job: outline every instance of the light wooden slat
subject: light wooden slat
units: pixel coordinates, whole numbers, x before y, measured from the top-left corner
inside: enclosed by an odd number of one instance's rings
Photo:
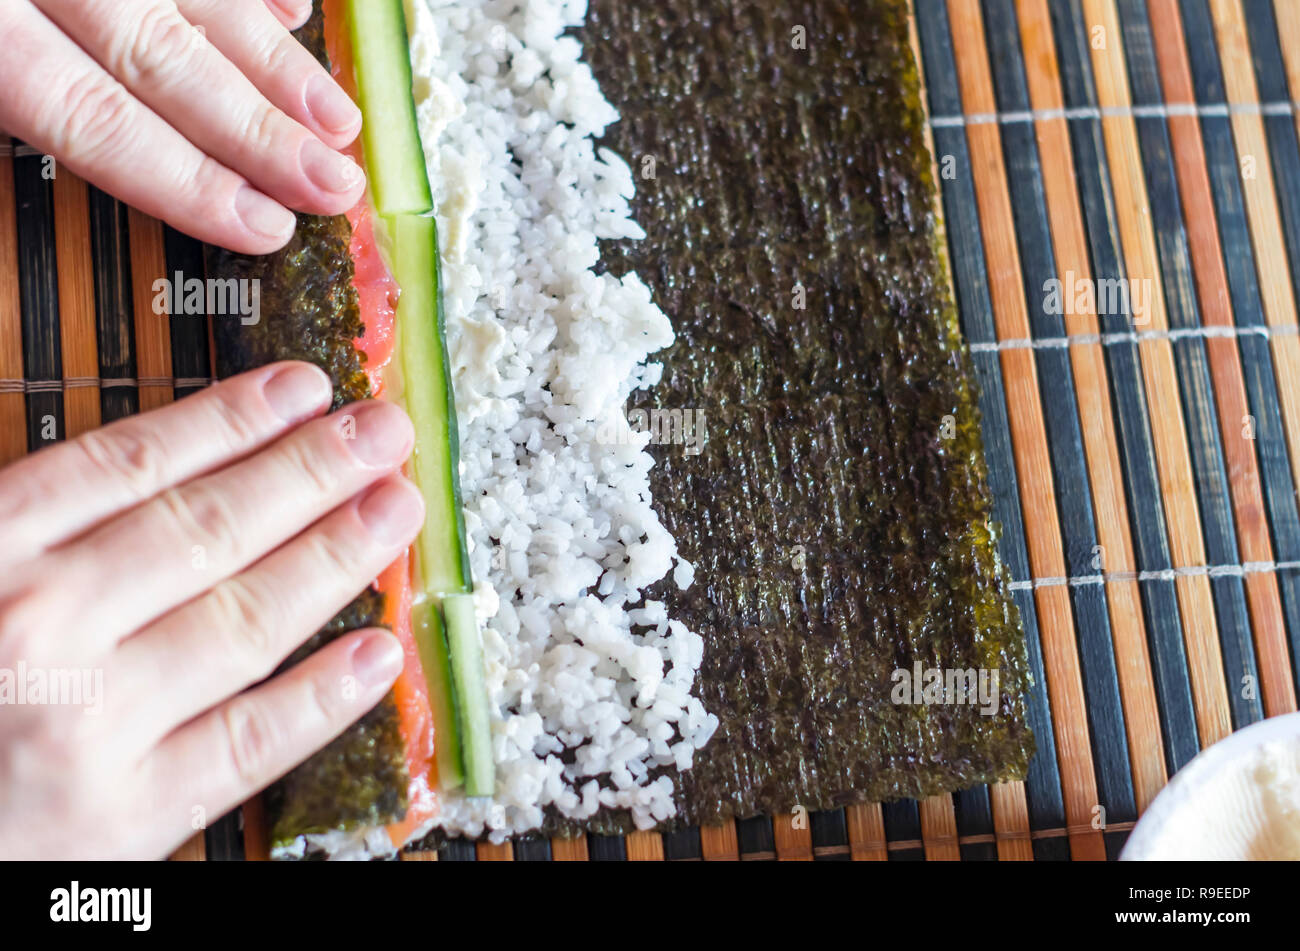
[[[198,832],[183,844],[168,858],[172,861],[197,861],[201,862],[206,860],[206,849],[204,833]]]
[[[131,207],[128,219],[134,314],[134,337],[136,349],[137,377],[141,382],[139,389],[139,406],[141,413],[172,402],[173,391],[170,385],[149,385],[149,380],[170,380],[172,373],[169,318],[166,314],[155,314],[153,310],[154,282],[167,276],[162,223]]]
[[[1272,166],[1262,116],[1238,109],[1230,115],[1239,161],[1240,179],[1253,243],[1266,320],[1270,327],[1295,329],[1297,322],[1297,310],[1275,189]],[[1235,0],[1209,0],[1223,69],[1226,96],[1230,105],[1256,104],[1258,97],[1247,32],[1241,7]],[[1300,485],[1300,337],[1290,333],[1272,336],[1270,341],[1294,480]],[[1287,42],[1282,43],[1283,52],[1287,52]]]
[[[738,861],[740,856],[736,827],[734,821],[728,821],[721,824],[701,826],[701,857],[706,861]]]
[[[663,839],[659,834],[651,831],[636,831],[626,836],[625,843],[627,857],[628,861],[664,861]]]
[[[408,862],[433,861],[438,861],[438,853],[435,851],[421,851],[419,852],[406,852],[400,853],[400,860]]]
[[[1254,441],[1242,435],[1242,422],[1250,412],[1239,348],[1233,339],[1209,338],[1205,343],[1211,371],[1241,558],[1245,562],[1273,562],[1274,555]],[[1167,119],[1203,322],[1207,326],[1232,327],[1234,320],[1218,223],[1198,116],[1172,115]],[[1247,574],[1244,581],[1261,683],[1261,694],[1267,716],[1296,710],[1296,694],[1291,675],[1285,623],[1276,574],[1269,571]],[[1176,0],[1151,0],[1149,14],[1162,86],[1168,102],[1195,103],[1195,91],[1183,33],[1183,24]]]
[[[1279,40],[1291,95],[1293,102],[1300,102],[1300,4],[1293,0],[1274,0],[1274,10]],[[1298,132],[1300,132],[1300,109],[1297,109],[1295,117]]]
[[[1166,306],[1149,201],[1133,115],[1123,50],[1123,39],[1114,0],[1082,0],[1090,29],[1101,26],[1106,42],[1090,44],[1094,78],[1103,115],[1101,120],[1127,277],[1142,283],[1150,307],[1149,320],[1138,330],[1168,330]],[[1138,345],[1174,568],[1187,568],[1206,564],[1206,556],[1185,421],[1171,341],[1145,338]],[[1230,710],[1210,583],[1207,575],[1181,575],[1174,581],[1182,617],[1200,741],[1205,747],[1231,733]]]
[[[551,840],[552,856],[552,861],[588,861],[588,850],[586,838],[582,836],[577,836],[573,838],[566,838],[556,837]]]
[[[1023,782],[1014,782],[989,786],[999,861],[1032,861],[1034,857],[1030,834],[1021,831],[1028,828],[1027,806]],[[1095,841],[1088,837],[1088,858],[1104,858],[1104,847],[1098,834]],[[1069,834],[1073,852],[1074,834]],[[1096,852],[1099,847],[1102,853],[1099,857]]]
[[[845,809],[851,856],[854,861],[888,861],[887,837],[885,833],[882,810],[879,804],[850,805]]]
[[[1154,681],[1142,611],[1135,554],[1103,348],[1099,341],[1069,348],[1098,534],[1103,553],[1102,570],[1129,576],[1105,583],[1137,807],[1140,813],[1168,781]],[[1092,280],[1088,243],[1075,177],[1068,122],[1062,117],[1036,120],[1035,128],[1056,266],[1062,283],[1070,273],[1083,282]],[[1034,111],[1065,109],[1047,0],[1018,0],[1017,9],[1031,104]],[[1065,333],[1097,335],[1100,331],[1098,314],[1065,314]]]
[[[478,861],[514,861],[514,853],[513,844],[508,840],[498,845],[489,842],[484,839],[476,843],[476,856]]]
[[[1049,586],[1034,591],[1041,625],[1047,687],[1054,725],[1071,852],[1074,859],[1105,859],[1105,851],[1100,833],[1087,828],[1098,797],[1079,658],[1068,586]],[[1067,573],[1034,355],[1030,349],[1006,349],[1000,354],[1031,569],[1036,577],[1065,577]],[[981,123],[966,128],[998,339],[1027,339],[1031,335],[998,125]],[[966,0],[948,5],[964,112],[995,113],[996,107],[980,9],[974,1]],[[1013,806],[1007,816],[1019,821],[1019,807]],[[1013,787],[998,798],[1014,796]]]
[[[806,811],[797,815],[792,813],[778,814],[772,817],[773,834],[776,854],[779,861],[812,861],[814,858],[809,817]]]
[[[943,794],[918,801],[924,852],[927,861],[961,861],[961,856],[954,807],[951,795]]]
[[[243,804],[242,811],[245,859],[249,861],[267,861],[270,857],[270,843],[263,798],[258,794]]]
[[[63,375],[65,379],[95,378],[99,373],[94,287],[93,261],[89,230],[89,202],[86,182],[69,171],[58,167],[53,181],[56,251]],[[67,438],[73,438],[101,424],[101,406],[98,387],[73,387],[64,390],[64,430]]]
[[[0,156],[0,273],[8,278],[0,282],[0,379],[24,379],[20,302],[18,281],[17,216],[13,161],[8,155]],[[26,454],[26,409],[24,393],[0,393],[0,467]],[[11,141],[0,133],[0,145],[8,145]]]

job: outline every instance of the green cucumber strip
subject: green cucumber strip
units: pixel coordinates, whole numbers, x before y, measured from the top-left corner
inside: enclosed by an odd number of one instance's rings
[[[387,221],[393,244],[393,275],[401,289],[396,316],[405,405],[413,423],[416,436],[410,466],[413,480],[424,496],[427,511],[426,528],[416,541],[420,575],[427,594],[437,599],[452,593],[467,593],[471,590],[465,546],[464,518],[460,494],[457,451],[458,439],[448,360],[439,304],[436,224],[432,217],[401,215]]]
[[[405,213],[423,214],[432,210],[432,200],[415,113],[409,43],[402,0],[348,0],[347,13],[359,102],[364,118],[362,141],[372,197],[377,211],[384,216]]]
[[[412,605],[412,632],[429,690],[429,699],[434,729],[434,746],[439,785],[442,789],[450,789],[460,786],[464,780],[461,746],[458,729],[447,643],[442,622],[435,604],[427,602]]]
[[[393,275],[401,289],[396,317],[405,406],[416,431],[415,445],[409,465],[410,475],[426,501],[426,524],[415,542],[417,599],[422,599],[422,653],[427,647],[430,690],[454,710],[454,730],[460,755],[459,772],[448,773],[443,787],[463,782],[468,796],[492,795],[494,776],[490,726],[480,638],[471,591],[458,469],[458,436],[441,301],[436,222],[432,217],[400,215],[384,219],[392,244]],[[442,754],[453,755],[435,740],[441,770]],[[453,722],[443,708],[444,736]]]
[[[463,754],[465,791],[468,796],[491,796],[494,791],[494,763],[480,635],[472,596],[468,594],[450,594],[443,599],[443,611],[451,657],[451,671],[458,703],[459,723]]]

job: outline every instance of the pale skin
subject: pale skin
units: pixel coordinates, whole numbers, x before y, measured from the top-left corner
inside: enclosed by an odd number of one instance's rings
[[[0,669],[102,671],[102,696],[97,704],[16,704],[0,707],[0,858],[161,857],[193,833],[197,819],[218,817],[319,749],[383,697],[402,668],[402,648],[392,634],[378,628],[350,633],[270,681],[263,679],[407,548],[423,522],[423,500],[399,471],[414,442],[409,419],[394,405],[369,400],[325,416],[332,392],[326,375],[306,363],[278,363],[231,379],[165,408],[125,420],[26,457],[0,472],[0,519],[7,543],[0,547]]]
[[[410,420],[395,405],[366,401],[327,415],[332,391],[327,375],[306,363],[279,363],[232,378],[187,399],[47,448],[0,471],[0,673],[78,671],[102,689],[79,703],[0,703],[0,858],[158,858],[311,755],[380,701],[402,669],[403,649],[390,632],[375,628],[348,633],[286,672],[274,674],[284,660],[407,548],[423,524],[424,503],[400,470],[414,443]],[[205,241],[248,253],[270,253],[290,239],[296,211],[334,215],[350,208],[365,191],[362,172],[339,152],[360,131],[361,115],[323,69],[287,33],[310,12],[305,0],[2,0],[0,26],[9,53],[0,57],[0,127],[125,201]]]
[[[58,163],[124,201],[201,240],[245,253],[266,254],[283,246],[294,233],[294,210],[314,214],[341,214],[355,204],[365,190],[363,170],[339,151],[355,139],[361,127],[361,113],[334,80],[288,32],[310,14],[310,0],[5,0],[0,5],[0,34],[7,50],[0,60],[0,129],[57,159]]]

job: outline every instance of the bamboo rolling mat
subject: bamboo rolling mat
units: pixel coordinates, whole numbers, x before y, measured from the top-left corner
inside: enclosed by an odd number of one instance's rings
[[[1261,718],[1295,710],[1300,636],[1300,333],[1300,0],[914,0],[915,22],[955,295],[978,377],[990,482],[1035,676],[1028,713],[1040,747],[1025,781],[915,801],[744,820],[721,827],[571,840],[520,839],[500,846],[459,841],[411,860],[856,860],[1101,859],[1117,855],[1136,819],[1172,775],[1206,745]],[[194,242],[108,198],[21,144],[0,144],[0,293],[0,463],[126,414],[155,407],[206,385],[211,375],[208,326],[202,317],[154,315],[152,283],[175,272],[202,277],[202,254]],[[247,842],[235,815],[188,842],[177,858],[240,858],[264,853],[251,811]]]

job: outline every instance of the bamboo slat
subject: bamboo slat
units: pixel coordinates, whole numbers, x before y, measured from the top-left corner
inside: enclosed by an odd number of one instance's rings
[[[1138,811],[1142,811],[1167,780],[1156,697],[1136,574],[1137,568],[1103,350],[1099,339],[1094,343],[1078,343],[1070,348],[1101,552],[1098,565],[1110,576],[1105,585],[1111,623]],[[1075,185],[1074,163],[1046,0],[1018,0],[1017,8],[1032,109],[1061,116],[1035,120],[1035,133],[1044,173],[1043,184],[1059,278],[1064,285],[1073,280],[1093,282],[1081,207]],[[1096,337],[1101,330],[1095,308],[1089,312],[1065,315],[1065,333]]]
[[[476,843],[477,861],[514,861],[514,850],[511,842],[507,841],[498,845],[485,840]]]
[[[1242,559],[1247,562],[1272,562],[1274,557],[1253,434],[1244,434],[1250,410],[1239,350],[1231,338],[1212,338],[1205,341],[1210,363]],[[1168,117],[1203,323],[1207,326],[1231,327],[1234,319],[1199,119],[1194,113]],[[1296,709],[1295,688],[1290,674],[1285,625],[1276,574],[1258,572],[1245,578],[1265,710],[1270,716]],[[1151,0],[1149,14],[1166,100],[1191,104],[1196,101],[1179,8],[1173,0]]]
[[[814,857],[809,817],[806,811],[801,813],[778,814],[772,817],[772,824],[776,857],[780,861],[812,861]]]
[[[134,336],[139,392],[139,408],[142,413],[172,402],[172,361],[168,317],[153,312],[154,282],[167,276],[162,223],[132,208],[129,212],[130,257],[134,314]]]
[[[8,279],[0,281],[0,379],[19,380],[25,378],[23,363],[20,303],[18,280],[17,221],[13,159],[5,154],[0,156],[0,274],[7,275]],[[24,396],[22,392],[0,392],[0,467],[26,454],[27,449]],[[0,134],[0,148],[9,145],[10,139]]]
[[[1078,859],[1105,859],[1101,836],[1086,825],[1098,798],[1075,631],[1067,586],[1041,587],[1034,593],[1041,625],[1048,683],[1072,854]],[[1033,351],[1007,348],[1001,355],[1031,566],[1037,577],[1067,577],[1067,572],[1051,474],[1051,466]],[[1031,336],[1015,237],[1015,230],[997,125],[971,124],[966,128],[999,339],[1027,339]],[[948,5],[963,106],[967,113],[990,114],[997,110],[988,63],[982,18],[975,0],[964,0]],[[1008,817],[1018,818],[1019,810],[1014,808]]]
[[[888,849],[881,807],[877,804],[851,805],[846,810],[851,856],[854,861],[888,861]]]
[[[944,794],[921,800],[919,804],[924,852],[927,861],[961,861],[957,823],[951,795]]]
[[[1252,235],[1266,319],[1270,327],[1292,330],[1297,326],[1296,302],[1279,214],[1271,161],[1262,119],[1258,113],[1243,108],[1232,112],[1232,125],[1238,151],[1241,183]],[[1231,0],[1209,0],[1218,42],[1227,98],[1230,105],[1251,105],[1259,102],[1242,8]],[[1300,483],[1300,336],[1290,333],[1271,338],[1278,391],[1290,446],[1293,478]]]
[[[627,860],[632,861],[664,861],[664,843],[662,837],[657,833],[645,831],[638,831],[630,834],[626,837],[626,844]]]
[[[1149,324],[1139,329],[1166,330],[1168,326],[1163,287],[1143,169],[1131,107],[1119,21],[1113,0],[1082,0],[1088,24],[1100,29],[1106,41],[1092,45],[1092,60],[1114,195],[1128,280],[1140,282],[1149,304]],[[1171,341],[1150,337],[1139,342],[1144,383],[1150,408],[1156,458],[1175,570],[1207,563],[1185,423]],[[1176,580],[1201,744],[1208,745],[1232,732],[1225,676],[1208,576],[1181,574]]]
[[[88,190],[85,182],[67,170],[58,169],[53,180],[56,248],[63,374],[65,380],[95,378],[99,372],[94,291],[94,269],[90,239]],[[77,387],[64,390],[65,437],[70,439],[101,424],[101,410],[98,387]]]
[[[587,842],[585,837],[578,836],[573,838],[564,838],[556,837],[551,840],[552,856],[553,861],[587,861],[589,857]]]
[[[700,830],[702,856],[705,861],[732,860],[739,860],[739,846],[735,823],[730,821],[717,825],[702,826]]]

